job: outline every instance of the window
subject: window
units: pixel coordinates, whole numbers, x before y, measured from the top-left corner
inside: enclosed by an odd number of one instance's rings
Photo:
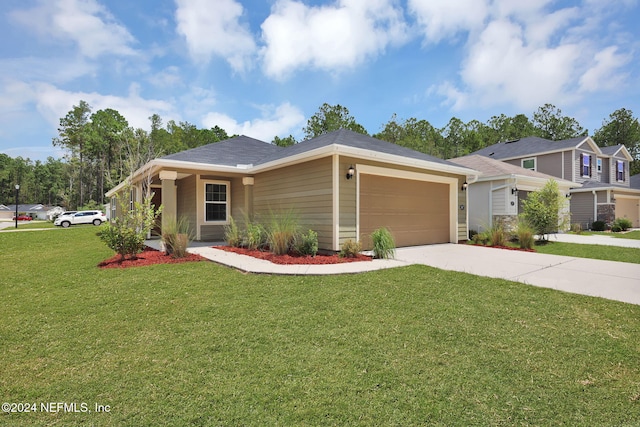
[[[581,154],[581,175],[584,177],[590,177],[591,175],[591,156],[587,154]]]
[[[523,168],[535,171],[536,169],[536,159],[534,158],[529,158],[527,159],[523,159],[521,163],[521,165]]]
[[[617,181],[625,181],[625,165],[623,161],[616,161],[616,171]]]
[[[226,222],[228,213],[228,183],[205,183],[205,222]]]
[[[600,173],[602,172],[602,160],[601,158],[597,158],[597,172]]]
[[[117,206],[116,208],[117,199],[116,197],[112,197],[111,200],[110,209],[111,207],[111,218],[110,218],[112,221],[115,220],[116,216],[116,212]]]
[[[130,202],[129,209],[130,211],[134,211],[135,210],[136,194],[136,190],[135,188],[131,188],[130,193]]]

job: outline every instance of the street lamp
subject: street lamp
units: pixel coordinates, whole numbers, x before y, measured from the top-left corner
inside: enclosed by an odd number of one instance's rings
[[[15,202],[16,203],[15,208],[15,227],[17,230],[18,226],[18,210],[19,190],[20,186],[21,185],[17,184],[15,186],[16,193],[16,197]]]

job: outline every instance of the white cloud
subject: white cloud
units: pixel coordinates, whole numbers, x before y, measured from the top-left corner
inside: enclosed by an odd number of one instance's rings
[[[149,129],[150,123],[148,118],[153,114],[177,116],[171,103],[167,101],[141,98],[139,94],[139,87],[135,84],[131,85],[128,96],[122,97],[111,95],[104,95],[93,92],[77,92],[65,91],[47,83],[39,83],[31,87],[33,95],[32,99],[39,113],[56,129],[60,118],[65,116],[70,110],[82,100],[86,101],[91,107],[93,112],[109,108],[116,110],[129,121],[129,126],[136,128]]]
[[[436,43],[444,39],[455,35],[459,32],[466,32],[481,27],[488,13],[489,4],[487,0],[408,0],[408,7],[409,11],[416,16],[417,20],[425,35],[427,42],[432,42]]]
[[[256,46],[250,31],[239,22],[243,12],[242,4],[233,0],[176,0],[177,8],[176,12],[177,30],[180,35],[184,36],[191,56],[196,62],[207,63],[213,54],[225,58],[234,70],[242,72],[249,68],[252,56],[256,53]]]
[[[366,59],[383,52],[389,44],[398,44],[406,40],[406,27],[402,15],[402,10],[391,0],[340,0],[329,6],[312,7],[295,0],[278,0],[272,8],[272,14],[262,23],[263,39],[266,45],[261,49],[265,74],[278,79],[283,79],[298,68],[316,68],[332,71],[355,67]]]
[[[261,140],[269,142],[276,136],[284,137],[298,132],[304,124],[305,118],[302,112],[296,107],[288,103],[284,103],[276,107],[270,106],[262,107],[263,117],[250,121],[239,123],[231,117],[225,114],[214,112],[207,114],[202,121],[205,128],[210,128],[216,125],[223,129],[230,135],[235,134],[244,135]]]
[[[107,9],[94,0],[61,0],[51,1],[41,0],[35,8],[10,12],[9,16],[15,21],[31,29],[45,38],[53,38],[65,41],[70,40],[77,45],[82,55],[92,58],[110,54],[115,55],[132,55],[136,52],[129,46],[135,42],[134,38],[125,27],[119,24]]]
[[[513,105],[521,109],[532,109],[549,102],[559,105],[576,103],[590,93],[615,87],[623,82],[626,75],[620,72],[621,68],[630,61],[630,57],[620,53],[617,46],[603,46],[601,31],[607,31],[596,26],[585,32],[581,24],[592,15],[592,10],[586,5],[549,11],[550,0],[522,2],[514,0],[495,0],[489,6],[489,11],[482,28],[478,29],[462,20],[459,28],[453,24],[446,27],[456,31],[465,30],[469,32],[465,48],[465,58],[461,64],[458,82],[451,80],[432,86],[429,93],[441,95],[447,104],[458,110],[473,107],[487,107],[497,105]]]

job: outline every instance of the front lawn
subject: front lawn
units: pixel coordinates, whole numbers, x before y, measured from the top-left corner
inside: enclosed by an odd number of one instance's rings
[[[620,232],[616,233],[610,232],[585,231],[579,233],[581,235],[603,235],[616,238],[631,239],[640,240],[640,230],[635,230],[627,232]],[[570,232],[570,234],[578,234],[576,233]]]
[[[613,246],[586,244],[576,244],[551,241],[536,244],[534,248],[537,252],[555,255],[560,255],[584,258],[596,259],[640,264],[640,249],[636,248],[629,248]]]
[[[323,277],[248,275],[209,262],[100,270],[95,265],[113,254],[96,238],[96,227],[77,227],[58,233],[0,233],[0,341],[1,345],[0,384],[3,403],[36,403],[36,413],[0,413],[0,425],[19,426],[46,425],[144,426],[273,425],[537,425],[639,425],[640,417],[640,306],[576,295],[511,282],[416,266],[362,274]],[[63,404],[57,413],[41,412],[53,402],[64,403],[80,412],[66,412]],[[96,404],[105,411],[95,412]]]

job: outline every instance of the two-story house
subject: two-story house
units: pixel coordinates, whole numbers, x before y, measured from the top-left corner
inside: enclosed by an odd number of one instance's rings
[[[633,227],[640,227],[640,190],[630,186],[629,163],[633,158],[623,145],[599,148],[591,137],[581,137],[558,141],[553,141],[537,137],[528,137],[517,140],[497,143],[472,153],[488,157],[579,184],[580,187],[571,189],[570,209],[571,213],[571,222],[580,224],[588,229],[594,221],[599,220],[611,223],[616,218],[625,217],[632,221]]]

